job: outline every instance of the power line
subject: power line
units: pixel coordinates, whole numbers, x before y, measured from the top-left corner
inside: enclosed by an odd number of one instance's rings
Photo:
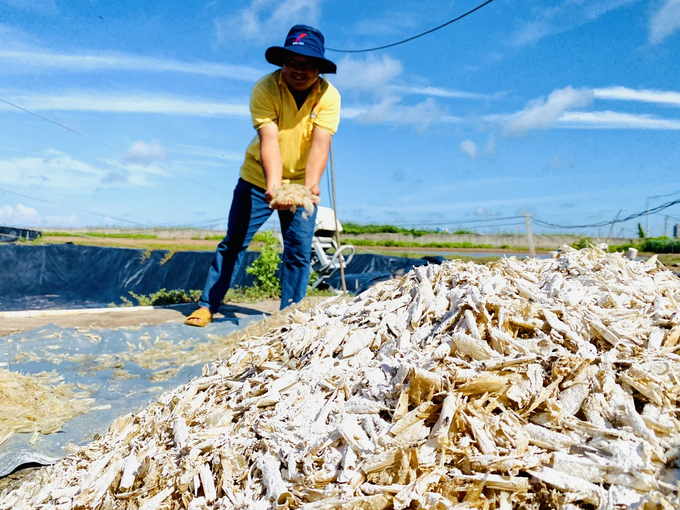
[[[674,205],[680,203],[680,199],[678,199],[658,206],[654,208],[641,212],[632,214],[624,218],[607,221],[604,221],[591,224],[575,225],[561,225],[548,222],[532,217],[532,221],[539,225],[552,228],[569,229],[578,229],[600,227],[607,226],[619,223],[623,223],[629,220],[657,213]]]
[[[419,38],[441,29],[469,15],[491,3],[494,0],[487,0],[487,1],[467,12],[445,23],[434,28],[403,40],[393,43],[377,47],[359,50],[345,50],[329,48],[327,46],[326,50],[342,53],[360,53],[381,50],[403,44]]]
[[[106,141],[77,130],[69,126],[54,120],[4,99],[0,97],[0,102],[4,103],[10,106],[60,127],[112,149],[125,155],[128,152]],[[212,186],[207,185],[199,181],[194,180],[171,170],[153,161],[143,158],[138,157],[137,159],[161,169],[185,181],[190,182],[222,195],[225,193]]]
[[[148,228],[149,226],[141,223],[123,219],[115,217],[110,215],[106,215],[94,212],[84,208],[72,205],[64,204],[39,198],[8,190],[0,188],[0,192],[3,192],[46,203],[74,209],[89,213],[90,214],[123,222],[135,225],[142,227]]]

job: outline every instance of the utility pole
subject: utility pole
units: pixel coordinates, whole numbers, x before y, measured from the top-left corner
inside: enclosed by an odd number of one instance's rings
[[[622,211],[623,210],[619,210],[610,228],[609,232],[607,236],[607,244],[609,243],[612,233],[613,230],[617,222],[618,218]]]
[[[524,214],[525,221],[528,241],[531,258],[536,256],[534,241],[531,228],[530,214]]]
[[[668,236],[667,235],[667,228],[669,216],[667,215],[665,215],[664,222],[664,237]]]
[[[646,224],[645,233],[646,237],[650,237],[649,230],[649,220],[650,198],[652,197],[647,197],[647,201],[646,220]]]

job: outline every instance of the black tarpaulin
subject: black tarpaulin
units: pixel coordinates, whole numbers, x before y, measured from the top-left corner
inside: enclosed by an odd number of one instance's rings
[[[176,252],[169,257],[165,250],[148,251],[137,249],[97,247],[74,245],[0,245],[0,310],[8,311],[44,309],[101,307],[111,303],[122,304],[122,297],[130,299],[130,291],[143,296],[162,290],[202,290],[214,252],[208,251]],[[396,257],[372,254],[357,254],[345,269],[346,280],[349,292],[360,293],[375,283],[403,275],[415,266],[442,262],[442,257],[412,258]],[[259,257],[259,252],[247,251],[242,265],[232,281],[232,286],[246,287],[253,285],[253,278],[245,270]],[[339,270],[328,282],[333,288],[342,289]]]

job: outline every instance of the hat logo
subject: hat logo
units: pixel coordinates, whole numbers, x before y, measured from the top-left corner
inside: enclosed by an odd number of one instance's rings
[[[304,45],[304,42],[300,42],[302,38],[306,37],[307,35],[306,33],[302,33],[296,38],[294,42],[291,43],[294,45],[298,44],[300,45]]]

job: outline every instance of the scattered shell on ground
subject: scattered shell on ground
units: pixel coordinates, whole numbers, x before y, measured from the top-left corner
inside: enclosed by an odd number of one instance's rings
[[[306,214],[305,219],[309,215],[313,214],[314,210],[314,196],[308,188],[302,185],[289,183],[290,184],[284,184],[274,192],[274,196],[270,204],[270,207],[283,203],[293,203],[291,210],[294,214],[298,206],[303,208]],[[320,200],[317,196],[316,200]]]
[[[292,310],[285,324],[243,341],[230,358],[205,368],[203,376],[169,393],[140,413],[119,417],[101,438],[58,463],[40,471],[0,498],[0,509],[141,508],[241,509],[290,508],[324,509],[575,508],[677,508],[680,448],[678,397],[680,393],[680,279],[652,261],[635,263],[593,248],[578,251],[566,248],[554,259],[504,259],[484,266],[454,261],[416,268],[401,279],[379,283],[353,300],[333,299],[307,311]]]
[[[76,391],[74,385],[64,384],[62,377],[55,372],[43,372],[33,375],[26,375],[0,368],[0,445],[16,433],[32,433],[49,434],[59,431],[64,423],[77,416],[91,410],[96,400],[89,398],[89,392],[82,390]]]

